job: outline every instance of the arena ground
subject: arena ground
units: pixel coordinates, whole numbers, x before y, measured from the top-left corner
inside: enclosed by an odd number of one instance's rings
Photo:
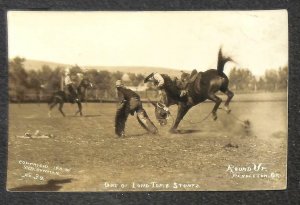
[[[227,115],[223,110],[219,110],[218,120],[214,121],[210,118],[201,123],[195,123],[202,120],[211,110],[214,104],[204,103],[195,107],[188,113],[179,127],[180,134],[170,134],[168,130],[172,122],[171,118],[167,126],[159,128],[159,135],[153,136],[146,133],[139,125],[135,117],[129,116],[126,128],[127,138],[117,138],[114,134],[114,116],[117,104],[111,103],[88,103],[83,105],[84,117],[75,117],[76,105],[65,104],[64,110],[68,117],[63,118],[55,108],[51,119],[47,115],[47,104],[9,104],[9,129],[7,189],[15,191],[126,191],[131,190],[136,191],[159,190],[168,191],[191,190],[245,190],[268,189],[284,189],[286,185],[287,124],[287,109],[286,92],[278,95],[267,94],[261,95],[266,99],[261,101],[256,95],[249,95],[242,97],[245,101],[234,100],[231,105],[232,113]],[[145,109],[155,124],[159,126],[154,117],[154,110],[151,104],[144,104]],[[39,135],[51,138],[25,138],[24,133],[34,134],[38,130]],[[251,124],[250,129],[245,129],[244,124],[240,120],[249,120]],[[174,116],[176,113],[176,107],[170,107]],[[234,99],[242,99],[237,95]]]

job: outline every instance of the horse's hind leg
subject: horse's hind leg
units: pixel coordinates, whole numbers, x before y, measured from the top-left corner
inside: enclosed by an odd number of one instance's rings
[[[63,108],[63,104],[65,103],[61,102],[60,101],[59,107],[60,108],[58,108],[60,112],[63,116],[64,118],[65,116],[65,115],[62,109]]]
[[[81,117],[82,115],[82,104],[79,102],[77,102],[78,107],[78,111],[74,114],[77,115],[79,113]]]
[[[230,107],[229,109],[229,104],[234,95],[234,93],[228,89],[227,90],[223,92],[223,93],[227,95],[227,100],[226,100],[224,109],[225,109],[227,113],[230,113],[231,111]]]
[[[216,113],[222,101],[222,99],[218,97],[213,93],[211,95],[210,93],[208,98],[216,103],[215,104],[215,105],[212,111],[213,119],[213,120],[217,120],[217,115]]]

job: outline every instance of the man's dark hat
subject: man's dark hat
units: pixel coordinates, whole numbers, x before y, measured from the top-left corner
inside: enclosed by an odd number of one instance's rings
[[[155,73],[151,73],[151,74],[147,76],[144,80],[144,83],[148,82],[150,78],[152,78],[154,74]]]

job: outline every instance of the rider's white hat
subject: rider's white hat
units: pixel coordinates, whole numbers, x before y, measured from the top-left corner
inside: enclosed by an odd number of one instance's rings
[[[124,86],[121,80],[117,80],[116,83],[116,87],[123,87]]]

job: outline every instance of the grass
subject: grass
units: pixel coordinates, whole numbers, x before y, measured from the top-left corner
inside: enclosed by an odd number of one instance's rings
[[[114,134],[114,116],[116,108],[116,104],[106,104],[94,103],[83,105],[84,117],[74,117],[76,105],[66,104],[64,108],[67,117],[63,118],[57,110],[53,110],[53,118],[47,117],[47,104],[24,104],[20,105],[11,104],[9,108],[9,134],[8,177],[7,186],[9,190],[73,191],[120,191],[170,190],[174,191],[185,190],[244,190],[267,189],[283,189],[286,184],[287,125],[286,101],[280,102],[239,102],[232,103],[232,114],[227,114],[219,109],[219,117],[216,122],[210,118],[200,124],[190,124],[200,120],[209,113],[213,105],[209,103],[204,103],[193,108],[186,116],[184,120],[179,127],[181,134],[171,134],[167,131],[171,127],[172,119],[166,127],[159,127],[159,135],[153,136],[146,133],[139,125],[135,117],[129,117],[126,128],[127,138],[117,138]],[[274,178],[232,178],[232,174],[226,171],[229,165],[240,166],[249,166],[253,163],[262,163],[267,167],[267,171],[260,174],[266,174],[277,173],[280,177]],[[48,166],[47,170],[60,170],[58,175],[26,170],[19,160],[34,163],[42,164]],[[17,137],[27,132],[33,133],[37,130],[45,134],[53,134],[55,138],[43,139],[24,139]],[[154,117],[154,110],[150,105],[144,104],[145,109],[155,124],[159,126]],[[246,132],[241,122],[235,119],[249,120],[251,124],[251,132]],[[156,187],[152,187],[151,182],[161,183],[163,185]],[[133,187],[132,183],[143,186],[151,185],[150,187]],[[36,174],[43,176],[44,180],[35,179]],[[174,183],[181,183],[186,185],[175,188]],[[53,185],[52,180],[66,180]],[[176,115],[176,107],[171,107],[172,114]],[[128,186],[124,188],[120,187],[122,183]],[[104,187],[110,183],[111,187]],[[167,189],[166,184],[171,185]],[[117,187],[112,186],[117,183]]]

